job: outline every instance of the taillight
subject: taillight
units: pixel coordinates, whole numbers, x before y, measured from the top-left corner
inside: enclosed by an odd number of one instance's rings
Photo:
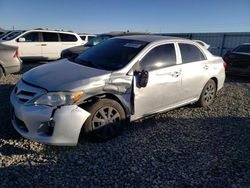
[[[228,66],[226,62],[224,62],[223,65],[226,70]]]
[[[19,52],[20,51],[16,50],[13,56],[13,58],[18,58],[19,56]]]
[[[224,56],[223,59],[227,64],[229,60],[230,59],[226,56]]]

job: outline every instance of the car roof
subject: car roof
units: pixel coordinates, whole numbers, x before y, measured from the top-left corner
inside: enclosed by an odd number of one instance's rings
[[[167,41],[165,40],[174,41],[172,40],[177,41],[190,41],[192,40],[181,38],[168,36],[152,35],[132,35],[130,36],[125,36],[115,37],[117,38],[128,39],[133,40],[137,40],[151,43],[152,42]]]
[[[23,31],[27,31],[31,32],[29,31],[43,32],[47,32],[58,33],[73,34],[78,34],[72,31],[66,31],[60,30],[46,29],[38,28],[36,29],[25,30]]]
[[[148,35],[151,33],[139,32],[128,32],[116,31],[112,31],[114,32],[103,33],[99,35],[107,35],[115,37],[118,36],[122,36],[137,35]]]
[[[88,34],[81,33],[77,35],[81,36],[97,36],[94,34],[89,34]]]

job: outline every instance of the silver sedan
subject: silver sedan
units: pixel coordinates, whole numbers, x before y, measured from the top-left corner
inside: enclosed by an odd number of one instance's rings
[[[191,103],[196,103],[200,106],[208,106],[214,102],[217,91],[223,87],[225,76],[224,61],[219,57],[213,55],[197,43],[190,40],[178,38],[148,35],[141,36],[126,36],[113,38],[89,49],[75,58],[65,59],[38,67],[27,72],[17,84],[11,95],[11,101],[13,113],[12,122],[16,130],[22,135],[27,138],[44,143],[58,145],[76,145],[81,132],[96,139],[105,140],[119,134],[126,123],[157,113],[173,109]]]
[[[15,73],[20,71],[22,67],[22,62],[19,57],[18,47],[11,46],[7,45],[4,45],[0,43],[0,78],[4,75],[10,74],[11,73]]]

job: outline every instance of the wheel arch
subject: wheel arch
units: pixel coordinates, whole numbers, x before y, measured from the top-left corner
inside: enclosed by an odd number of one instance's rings
[[[218,86],[218,79],[214,76],[210,78],[205,82],[200,91],[200,93],[198,97],[198,99],[199,99],[202,93],[203,89],[209,80],[213,80],[215,82],[216,86],[216,92],[217,94]]]
[[[210,79],[214,81],[216,85],[216,92],[218,88],[218,79],[216,77],[212,77],[208,80],[210,80]]]
[[[102,94],[98,94],[90,97],[84,100],[83,103],[79,104],[79,106],[84,108],[84,107],[92,105],[98,101],[104,99],[108,99],[113,100],[119,103],[123,109],[127,118],[128,116],[129,118],[131,110],[130,109],[130,104],[128,104],[128,103],[123,97],[123,96],[110,93],[100,93]]]

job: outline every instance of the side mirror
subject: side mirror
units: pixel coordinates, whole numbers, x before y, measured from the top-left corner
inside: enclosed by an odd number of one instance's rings
[[[144,71],[140,72],[139,82],[139,86],[142,87],[146,87],[148,82],[148,71],[142,70]]]
[[[18,42],[25,42],[26,40],[26,39],[22,37],[18,39]]]

